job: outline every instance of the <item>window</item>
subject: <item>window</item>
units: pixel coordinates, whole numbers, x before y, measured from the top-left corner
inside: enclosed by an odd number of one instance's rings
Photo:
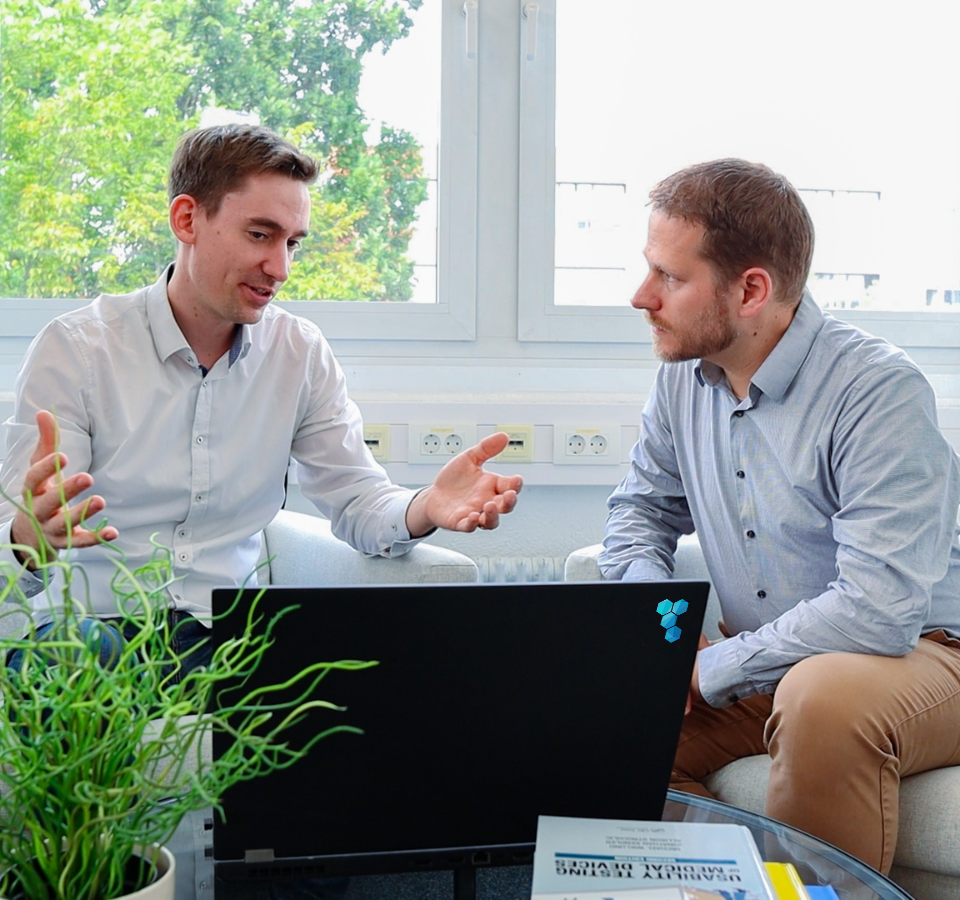
[[[293,0],[202,0],[133,4],[104,0],[64,0],[46,5],[26,0],[9,0],[2,13],[3,44],[21,49],[4,57],[4,93],[0,124],[0,212],[6,225],[0,244],[0,298],[84,300],[101,293],[131,290],[154,280],[176,251],[166,223],[165,172],[178,136],[192,126],[227,120],[257,121],[282,133],[321,161],[322,176],[313,190],[312,229],[281,297],[309,315],[323,309],[325,331],[336,336],[471,338],[474,330],[476,143],[476,54],[467,52],[466,35],[477,23],[463,15],[464,4],[439,0],[348,0],[323,5]],[[440,124],[454,139],[439,141]]]
[[[942,337],[956,345],[953,327],[939,337],[932,323],[960,311],[960,169],[954,148],[960,135],[960,88],[952,58],[960,11],[952,5],[920,4],[908,10],[827,2],[788,5],[749,0],[677,4],[615,0],[549,0],[538,4],[536,21],[527,14],[521,62],[521,182],[530,182],[521,190],[520,339],[646,341],[645,327],[627,305],[646,272],[643,258],[649,189],[665,176],[696,161],[733,156],[763,161],[792,180],[809,207],[818,235],[809,288],[821,305],[901,342],[914,340],[936,346]],[[537,221],[549,218],[548,234],[536,233]]]

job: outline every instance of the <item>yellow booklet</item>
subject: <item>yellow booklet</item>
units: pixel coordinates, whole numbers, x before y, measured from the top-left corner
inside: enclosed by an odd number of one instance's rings
[[[809,895],[795,867],[790,863],[763,862],[775,890],[778,900],[810,900]]]

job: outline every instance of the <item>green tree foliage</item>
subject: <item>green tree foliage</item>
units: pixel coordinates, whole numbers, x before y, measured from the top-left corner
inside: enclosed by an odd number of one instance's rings
[[[313,192],[312,231],[283,296],[289,299],[409,299],[413,266],[405,256],[418,205],[427,195],[420,148],[410,133],[384,126],[378,143],[368,147],[367,124],[356,100],[365,53],[383,51],[410,32],[410,13],[420,7],[422,0],[2,0],[2,98],[0,108],[0,213],[6,226],[0,244],[0,296],[87,297],[102,291],[127,291],[150,281],[174,255],[174,244],[166,224],[165,172],[178,136],[198,122],[202,109],[212,106],[251,113],[322,161],[326,172]]]

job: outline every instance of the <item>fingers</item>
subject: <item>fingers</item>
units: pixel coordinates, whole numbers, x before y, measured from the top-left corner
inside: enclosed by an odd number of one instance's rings
[[[58,428],[55,417],[48,411],[41,410],[36,413],[36,418],[39,434],[38,442],[30,461],[32,465],[55,452],[58,441]]]
[[[523,483],[521,475],[513,475],[511,476],[497,476],[496,491],[499,494],[505,494],[511,492],[515,495],[521,491]]]
[[[498,432],[484,438],[465,453],[469,454],[476,465],[481,466],[490,459],[503,451],[509,441],[509,435],[503,432]]]
[[[69,547],[85,547],[116,539],[118,533],[116,528],[109,526],[93,530],[82,527],[84,520],[101,512],[107,506],[101,496],[89,497],[71,506],[71,502],[93,485],[93,477],[84,471],[65,478],[63,473],[68,463],[66,455],[57,451],[58,427],[55,419],[49,411],[41,410],[36,415],[39,438],[24,479],[22,491],[28,512],[19,512],[12,523],[11,537],[15,542],[39,551],[42,543],[57,550]]]
[[[112,541],[119,535],[118,530],[112,526],[92,530],[82,527],[85,521],[101,512],[106,506],[104,499],[97,495],[71,506],[60,506],[48,512],[43,509],[43,516],[36,514],[34,520],[27,520],[25,528],[21,523],[12,535],[21,543],[38,548],[38,527],[44,539],[55,549],[64,549],[68,547],[84,547],[107,541]],[[31,533],[32,540],[27,538],[27,528]]]
[[[35,498],[48,494],[59,497],[61,485],[68,501],[84,490],[92,484],[92,477],[85,472],[63,479],[58,483],[55,477],[63,471],[68,459],[61,453],[51,453],[41,459],[30,467],[24,477],[23,492],[25,496],[28,492]]]

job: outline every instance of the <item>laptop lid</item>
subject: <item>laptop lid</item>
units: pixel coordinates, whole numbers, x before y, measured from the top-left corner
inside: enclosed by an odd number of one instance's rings
[[[709,588],[706,582],[629,583],[596,581],[581,583],[410,585],[299,588],[268,587],[259,605],[266,614],[293,606],[275,628],[276,641],[246,687],[280,683],[316,660],[379,660],[378,666],[358,671],[332,671],[318,687],[318,697],[346,707],[346,712],[318,711],[291,738],[296,746],[320,729],[343,723],[363,729],[363,734],[338,733],[325,738],[291,768],[233,786],[222,797],[224,816],[214,819],[214,858],[217,875],[226,878],[363,874],[531,861],[539,814],[626,819],[660,819],[680,729]],[[214,644],[242,631],[251,590],[229,615],[236,589],[213,591]],[[218,734],[212,750],[219,758],[229,739]]]

